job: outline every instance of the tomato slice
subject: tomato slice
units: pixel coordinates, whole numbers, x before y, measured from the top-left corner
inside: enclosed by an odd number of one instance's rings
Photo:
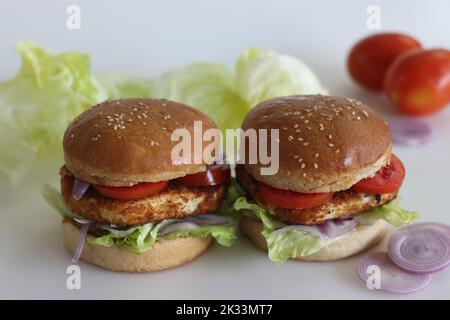
[[[403,182],[405,175],[405,169],[402,162],[394,155],[392,153],[390,164],[380,170],[376,173],[374,177],[364,179],[352,186],[351,190],[367,194],[374,194],[393,193],[397,192],[400,188]]]
[[[92,185],[95,190],[103,196],[105,197],[122,200],[133,200],[143,198],[150,195],[156,194],[165,189],[168,185],[168,181],[162,181],[154,183],[145,182],[141,183],[128,187],[112,187],[100,185]]]
[[[293,209],[303,209],[315,207],[326,202],[333,197],[333,193],[302,193],[280,189],[272,187],[262,183],[259,184],[260,190],[260,194],[263,201],[274,206],[282,208]]]
[[[181,177],[176,180],[186,185],[195,186],[211,186],[223,184],[227,183],[230,179],[231,174],[229,165],[221,164],[217,164],[208,166],[207,170],[203,172],[192,174],[182,177]]]

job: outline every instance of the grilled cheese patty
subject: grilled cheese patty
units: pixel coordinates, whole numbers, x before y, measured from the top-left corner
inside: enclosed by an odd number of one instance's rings
[[[304,209],[289,209],[277,207],[264,203],[260,197],[259,184],[245,169],[242,165],[236,165],[236,171],[237,179],[239,183],[252,199],[264,207],[270,214],[274,215],[282,221],[291,224],[299,224],[308,225],[319,224],[331,219],[346,217],[369,210],[371,208],[383,205],[395,199],[398,193],[384,194],[377,194],[371,195],[353,192],[348,190],[336,192],[330,200],[316,207]]]
[[[184,185],[175,181],[170,181],[168,188],[157,194],[148,196],[137,200],[120,200],[107,198],[99,194],[90,188],[79,201],[72,198],[72,191],[74,176],[68,171],[66,167],[62,167],[60,171],[61,181],[61,193],[66,203],[76,214],[93,221],[104,224],[113,224],[122,226],[147,223],[151,221],[161,221],[167,219],[182,218],[186,216],[192,216],[204,213],[208,213],[216,211],[220,206],[225,195],[226,187],[223,185],[204,187],[196,187]]]

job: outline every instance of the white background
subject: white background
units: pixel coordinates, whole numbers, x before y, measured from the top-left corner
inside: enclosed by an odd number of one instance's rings
[[[232,65],[240,52],[250,46],[257,45],[297,56],[311,66],[332,94],[358,98],[380,111],[389,119],[398,116],[384,97],[363,91],[350,81],[345,69],[346,55],[350,47],[358,38],[374,32],[366,28],[366,8],[372,4],[380,5],[383,31],[401,31],[414,35],[427,47],[450,47],[450,1],[280,1],[159,1],[18,1],[0,2],[0,78],[7,79],[15,74],[20,62],[12,47],[17,40],[29,39],[55,51],[76,50],[90,53],[94,73],[125,73],[145,77],[154,77],[170,68],[201,60],[219,61]],[[404,296],[392,295],[367,290],[356,275],[356,265],[360,256],[333,263],[311,263],[289,262],[279,267],[270,262],[263,253],[257,250],[244,238],[231,248],[214,247],[193,263],[168,271],[151,274],[124,274],[110,272],[82,263],[82,290],[66,290],[66,268],[70,262],[70,255],[63,246],[60,219],[40,198],[38,188],[43,181],[57,182],[58,164],[36,165],[35,173],[21,188],[13,188],[4,181],[0,181],[0,298],[146,298],[151,299],[182,298],[320,298],[396,299],[401,298],[450,298],[450,269],[435,274],[429,286],[420,292]],[[426,119],[434,128],[434,140],[429,145],[417,148],[395,146],[395,151],[405,163],[407,175],[401,194],[403,207],[421,212],[421,220],[450,223],[450,193],[448,188],[450,151],[450,112],[447,110]],[[78,4],[81,9],[81,30],[69,31],[66,27],[66,9],[69,4]]]

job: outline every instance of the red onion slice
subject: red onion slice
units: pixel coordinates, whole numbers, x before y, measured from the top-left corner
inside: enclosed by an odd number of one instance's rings
[[[198,225],[194,223],[190,222],[177,222],[172,224],[171,224],[161,230],[160,231],[160,235],[162,236],[172,233],[180,231],[190,230],[198,228]]]
[[[360,259],[358,266],[358,275],[368,288],[381,290],[386,292],[403,294],[415,292],[425,287],[431,281],[431,275],[427,274],[414,274],[406,272],[396,266],[389,258],[388,254],[383,252],[374,252]],[[377,268],[379,268],[379,277],[377,280]],[[370,288],[368,284],[372,285]]]
[[[322,224],[318,225],[322,233],[324,233],[327,237],[331,238],[335,238],[343,235],[353,230],[358,224],[358,222],[353,219],[338,219],[334,220],[328,220]]]
[[[392,130],[392,134],[394,142],[399,144],[411,146],[419,146],[428,142],[431,136],[432,132],[431,127],[426,123],[422,121],[415,119],[399,119],[401,120],[392,121],[390,124]]]
[[[406,271],[419,274],[426,274],[435,272],[447,267],[450,263],[450,237],[449,226],[441,224],[427,223],[423,224],[414,224],[403,228],[397,231],[390,239],[388,243],[388,252],[391,259],[397,266]]]
[[[80,235],[78,243],[76,249],[72,258],[72,262],[77,263],[82,253],[86,238],[87,233],[90,225],[90,223],[85,223],[84,225],[83,223],[80,229]]]
[[[78,200],[80,200],[84,194],[88,189],[90,185],[89,183],[81,180],[75,179],[73,183],[72,194],[73,199]]]
[[[195,216],[191,216],[184,219],[186,221],[195,223],[199,225],[221,225],[228,224],[230,223],[230,219],[226,217],[212,214],[200,214],[202,215]]]

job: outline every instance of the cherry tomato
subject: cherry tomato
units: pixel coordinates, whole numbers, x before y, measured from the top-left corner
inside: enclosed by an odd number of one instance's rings
[[[378,171],[375,176],[370,178],[364,179],[352,186],[351,190],[367,194],[376,194],[393,193],[397,192],[400,188],[403,182],[405,175],[405,169],[401,161],[394,155],[392,155],[390,164]]]
[[[227,183],[230,179],[231,174],[229,165],[219,165],[218,164],[214,165],[208,166],[207,170],[203,172],[187,175],[176,180],[186,185],[195,186],[212,186]]]
[[[434,49],[430,50],[414,50],[403,54],[398,57],[389,68],[386,74],[384,82],[385,91],[392,103],[398,107],[401,112],[410,115],[425,115],[433,113],[441,109],[450,102],[450,51],[443,49]]]
[[[406,51],[413,49],[421,48],[420,42],[411,37],[406,35],[395,33],[382,33],[364,38],[353,46],[348,57],[348,70],[355,81],[368,89],[379,91],[383,90],[383,79],[389,66],[397,56]]]
[[[302,193],[274,188],[265,184],[261,183],[259,184],[260,190],[260,194],[263,201],[274,206],[282,208],[293,209],[303,209],[315,207],[321,204],[326,202],[333,197],[333,193]]]
[[[168,181],[160,181],[162,182],[150,183],[145,182],[137,184],[129,187],[113,187],[98,185],[93,185],[93,188],[104,197],[123,200],[133,200],[143,198],[150,195],[156,194],[165,189],[168,185]]]

